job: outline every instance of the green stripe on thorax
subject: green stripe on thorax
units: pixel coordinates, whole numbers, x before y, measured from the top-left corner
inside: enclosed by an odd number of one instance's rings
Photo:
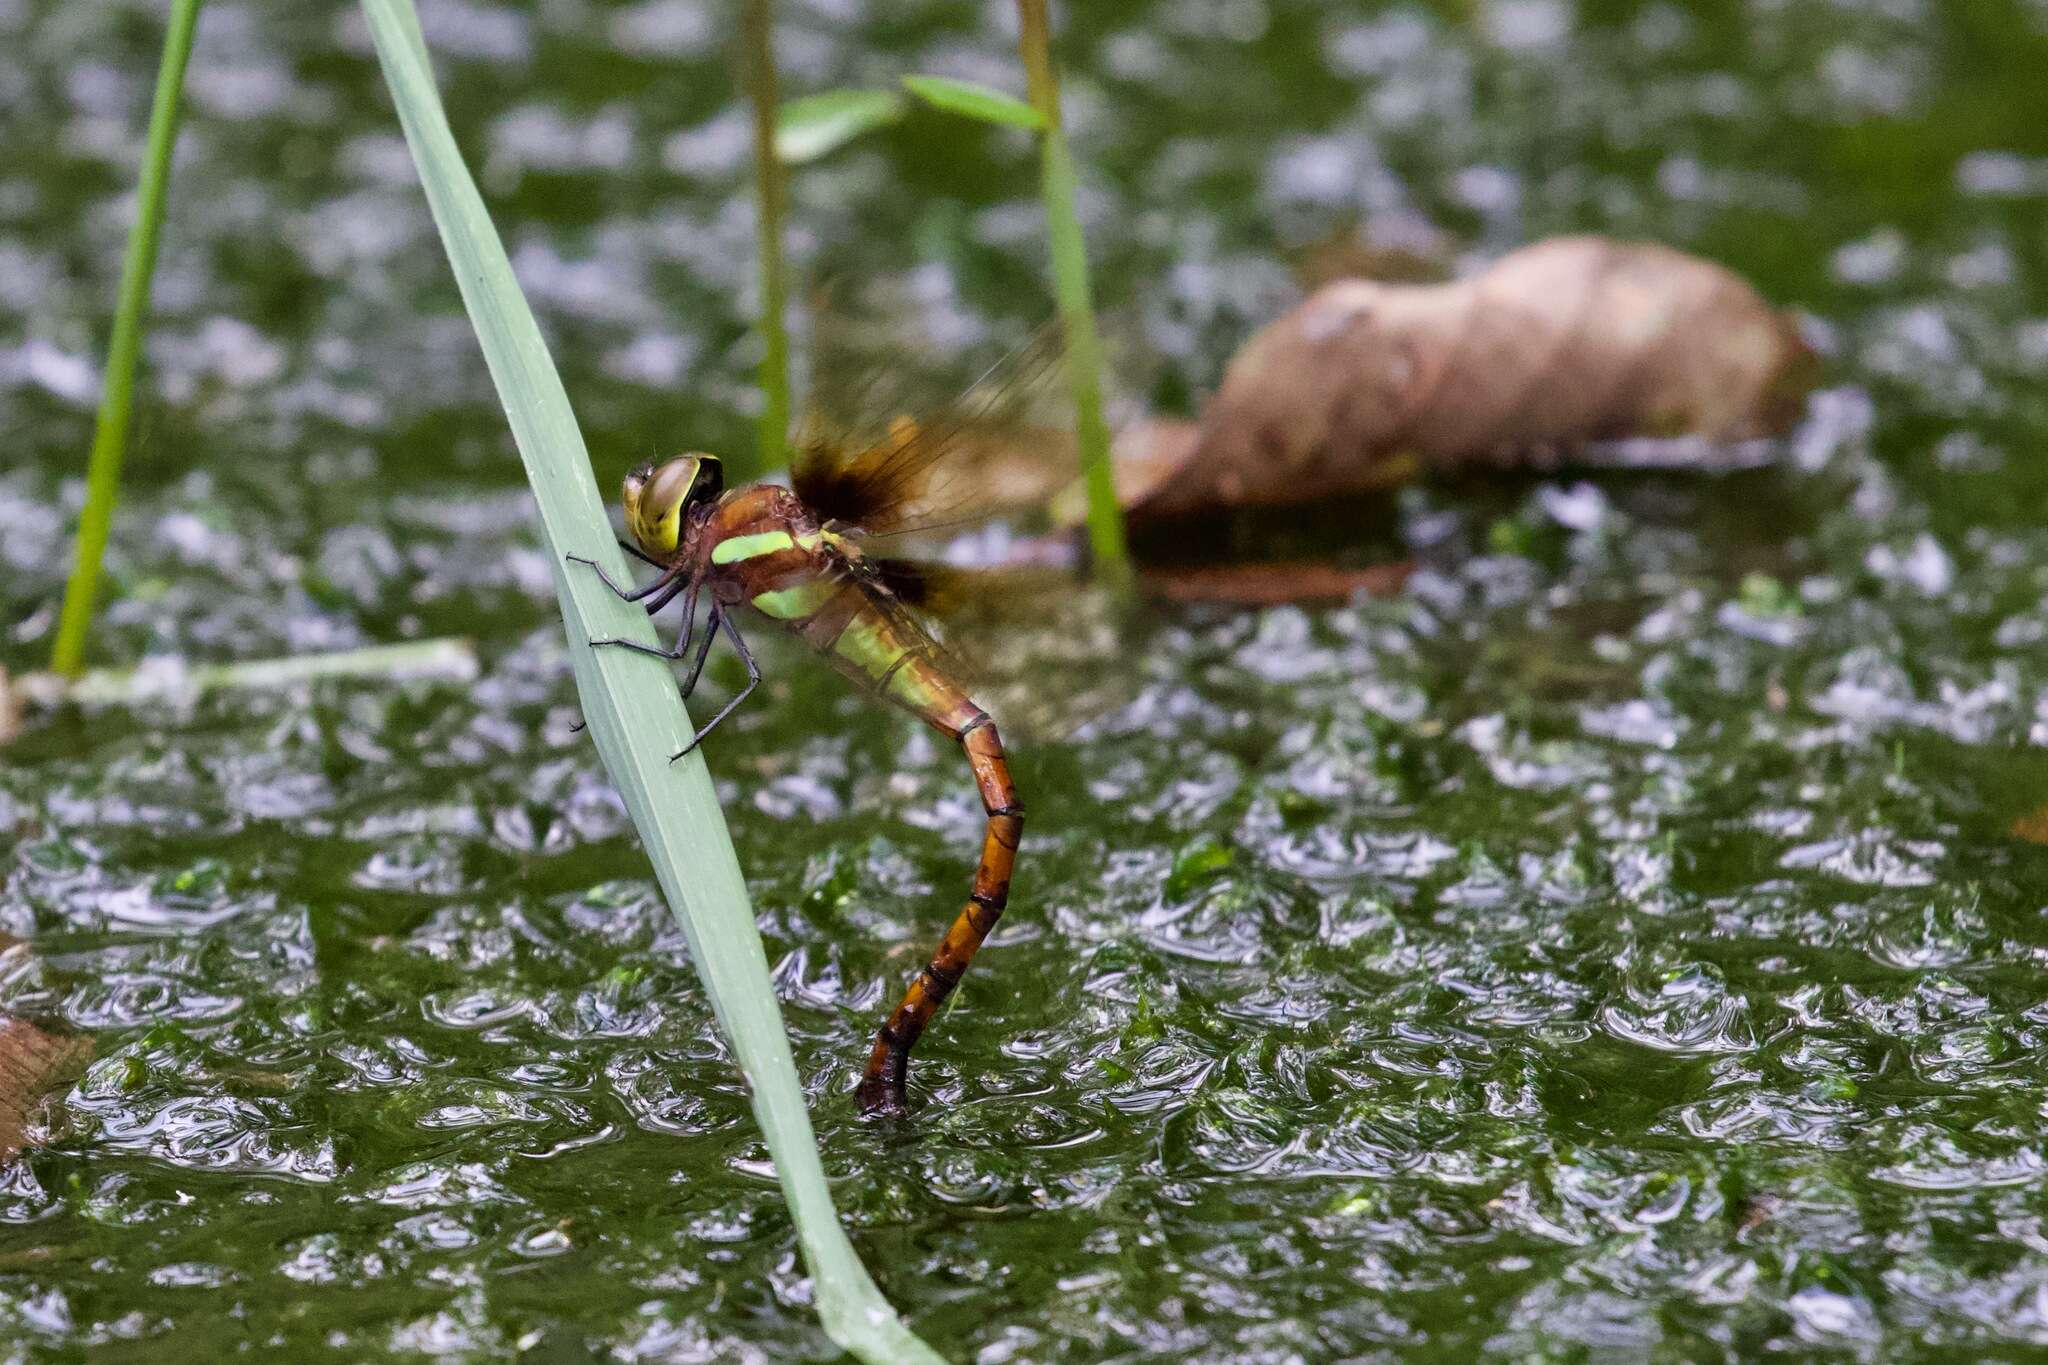
[[[787,531],[777,530],[726,537],[714,546],[711,555],[711,563],[723,565],[796,548],[796,541]]]

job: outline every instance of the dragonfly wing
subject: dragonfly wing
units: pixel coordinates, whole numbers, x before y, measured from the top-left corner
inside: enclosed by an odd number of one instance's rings
[[[935,635],[921,615],[910,603],[928,601],[930,580],[904,569],[904,561],[886,560],[855,553],[830,552],[840,572],[861,585],[865,602],[913,653],[931,663],[962,687],[972,691],[986,670]],[[910,593],[910,602],[898,591],[900,587]]]
[[[974,569],[908,558],[864,556],[869,571],[888,593],[908,638],[930,641],[941,667],[963,685],[1012,738],[1045,742],[1064,740],[1088,722],[1127,703],[1140,684],[1126,627],[1112,601],[1065,570],[1038,566]],[[945,643],[937,643],[923,622],[936,619],[945,625]]]
[[[796,495],[821,516],[873,536],[896,535],[976,521],[1006,508],[1041,505],[1072,475],[1075,462],[1071,438],[1054,427],[1035,427],[1028,421],[1034,404],[1042,402],[1061,359],[1057,333],[1048,327],[986,370],[952,401],[937,406],[911,407],[904,384],[883,373],[819,396],[799,428],[791,480]]]

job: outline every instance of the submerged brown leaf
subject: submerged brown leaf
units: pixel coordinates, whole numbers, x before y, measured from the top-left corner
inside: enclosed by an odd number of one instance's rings
[[[1272,561],[1247,564],[1143,567],[1140,582],[1147,593],[1173,602],[1252,606],[1267,606],[1304,602],[1343,602],[1360,595],[1388,596],[1400,591],[1415,568],[1412,562],[1404,561],[1348,568],[1324,562]]]
[[[1792,326],[1739,277],[1719,266],[1668,248],[1586,236],[1551,239],[1514,252],[1475,277],[1425,286],[1352,280],[1330,284],[1252,338],[1235,357],[1193,440],[1164,427],[1119,454],[1117,494],[1134,519],[1167,518],[1244,506],[1295,503],[1391,487],[1425,470],[1556,461],[1598,440],[1686,435],[1728,443],[1778,433],[1795,421],[1818,368]]]
[[[9,1015],[0,1015],[0,1165],[15,1158],[27,1144],[31,1120],[46,1097],[80,1073],[93,1055],[93,1040],[85,1036],[47,1031],[26,1020]],[[27,944],[0,933],[0,969],[19,970],[22,958],[33,951]]]
[[[0,1016],[0,1163],[12,1159],[26,1145],[29,1121],[45,1097],[81,1071],[93,1052],[92,1040],[87,1037],[49,1033],[20,1018]]]
[[[2010,832],[2016,838],[2032,843],[2048,845],[2048,804],[2014,818]]]

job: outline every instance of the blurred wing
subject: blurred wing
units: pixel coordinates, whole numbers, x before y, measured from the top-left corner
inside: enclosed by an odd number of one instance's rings
[[[838,559],[845,572],[864,586],[867,603],[881,615],[888,626],[920,656],[936,665],[961,686],[970,688],[987,673],[980,665],[937,637],[914,607],[932,601],[930,578],[905,566],[909,562],[860,556]]]
[[[1042,504],[1073,475],[1072,439],[1056,429],[1030,426],[1027,417],[1057,373],[1061,355],[1057,330],[1047,327],[985,371],[954,400],[937,406],[914,407],[901,374],[875,365],[857,385],[824,386],[798,431],[791,481],[795,494],[821,516],[871,536],[895,535],[978,520],[1001,510]]]
[[[933,646],[941,665],[996,719],[1010,741],[1053,742],[1067,739],[1088,722],[1129,702],[1143,682],[1133,662],[1130,633],[1112,601],[1067,570],[1042,567],[970,569],[922,560],[870,557],[865,561],[909,623],[905,638],[931,640],[930,632],[915,618],[919,613],[944,619],[947,643]]]

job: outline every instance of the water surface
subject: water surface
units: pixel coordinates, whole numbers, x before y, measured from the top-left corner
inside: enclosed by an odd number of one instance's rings
[[[884,1290],[949,1358],[1000,1361],[2027,1357],[2048,1341],[2048,853],[2011,829],[2048,799],[2048,83],[2048,12],[2039,3],[1543,0],[1365,6],[1186,0],[1071,9],[1062,53],[1104,303],[1156,358],[1139,398],[1185,412],[1249,330],[1298,296],[1294,262],[1362,220],[1378,239],[1465,264],[1565,230],[1655,238],[1720,259],[1805,316],[1829,378],[1775,467],[1724,477],[1570,475],[1412,490],[1393,517],[1420,570],[1402,598],[1331,608],[1161,615],[1133,643],[1124,702],[1016,756],[1032,820],[1011,913],[920,1055],[913,1131],[859,1123],[846,1096],[870,1035],[963,894],[980,814],[959,757],[777,641],[761,644],[770,680],[711,748],[841,1205]],[[577,712],[521,476],[353,10],[220,2],[204,13],[99,659],[248,658],[457,633],[479,642],[477,684],[342,685],[41,719],[0,766],[0,928],[17,938],[0,1001],[93,1035],[99,1060],[55,1108],[46,1145],[0,1175],[0,1324],[19,1359],[187,1359],[274,1346],[344,1358],[747,1360],[829,1358],[742,1087]],[[748,141],[712,8],[675,0],[511,6],[423,4],[454,119],[570,385],[604,481],[653,452],[750,444]],[[159,30],[153,8],[0,0],[0,614],[0,662],[18,671],[47,654]],[[1048,315],[1027,145],[924,115],[796,177],[794,255],[807,278],[893,279],[945,354],[999,345]],[[791,92],[927,70],[1017,84],[1001,5],[786,4],[780,44]]]

